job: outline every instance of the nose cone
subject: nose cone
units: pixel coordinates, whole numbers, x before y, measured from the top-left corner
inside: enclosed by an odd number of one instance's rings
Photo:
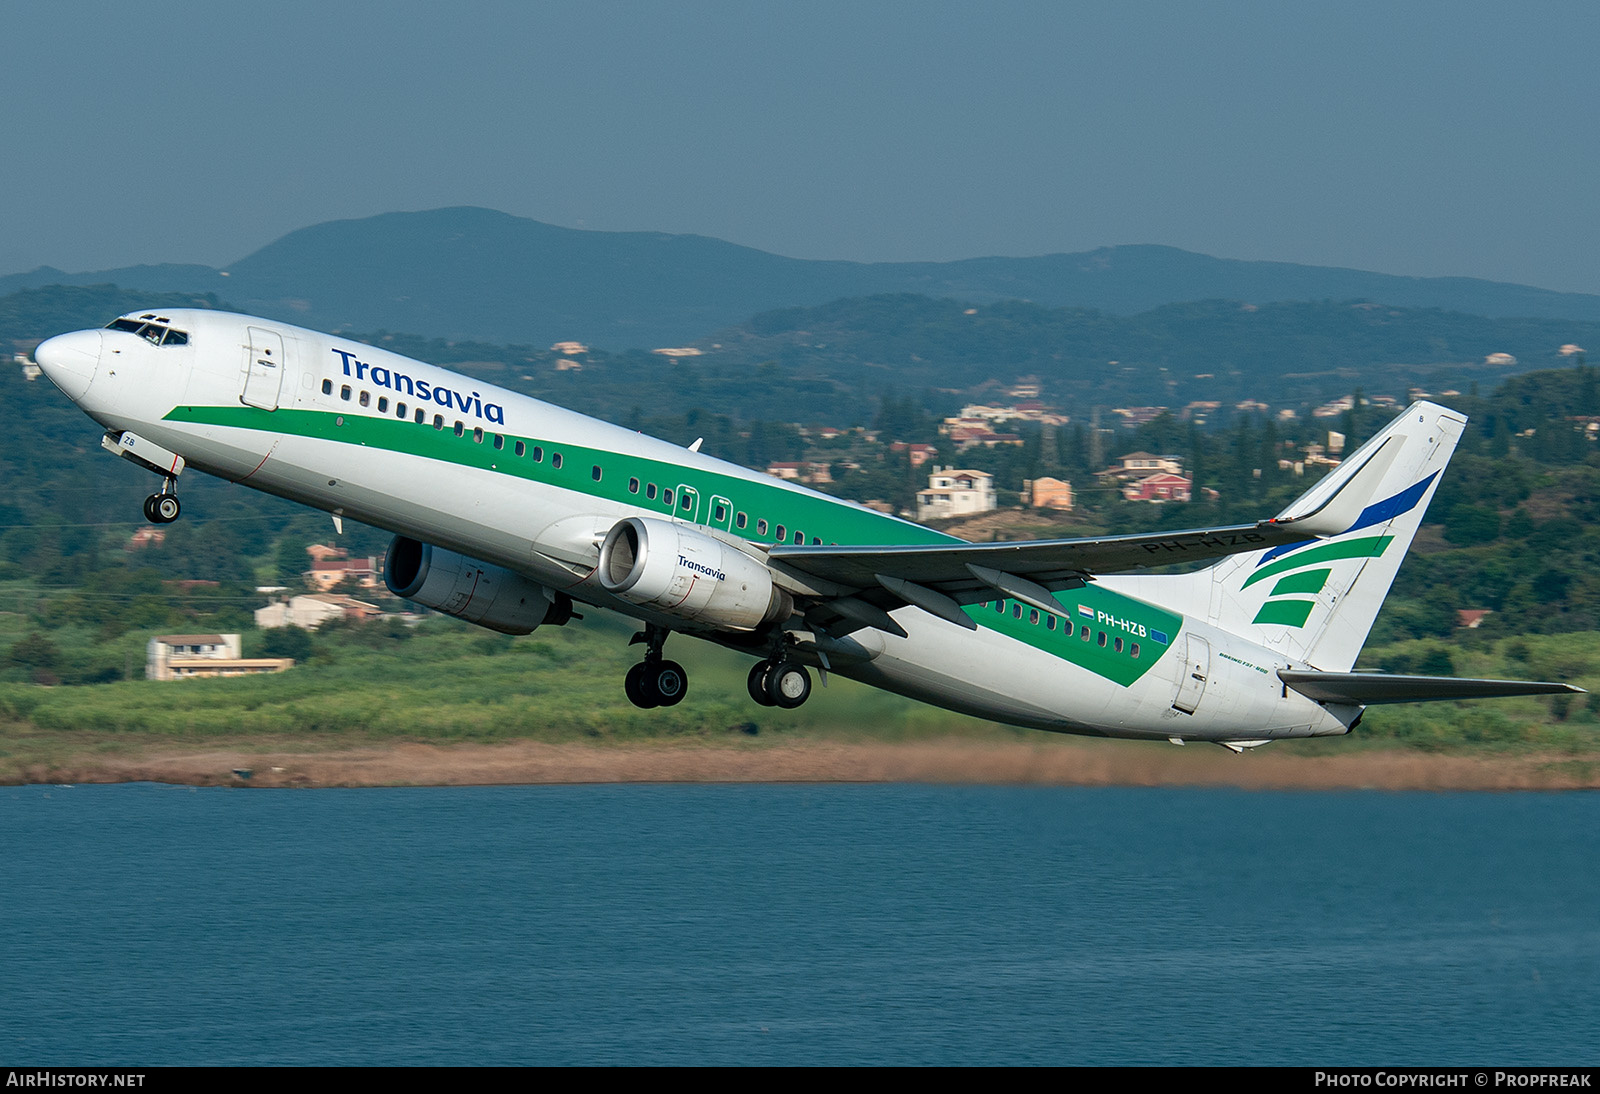
[[[56,336],[40,344],[35,351],[35,360],[48,377],[70,398],[77,402],[87,392],[97,369],[101,353],[101,332],[97,330],[84,330]]]

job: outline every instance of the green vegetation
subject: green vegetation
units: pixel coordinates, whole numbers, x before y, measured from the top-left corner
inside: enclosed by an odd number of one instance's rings
[[[750,660],[707,644],[677,637],[670,652],[688,667],[693,682],[687,699],[679,706],[646,711],[629,705],[618,682],[636,654],[626,645],[631,626],[593,613],[589,621],[513,639],[437,616],[413,630],[397,624],[326,626],[311,636],[309,656],[288,674],[161,683],[131,680],[80,687],[46,687],[24,682],[0,683],[0,783],[19,781],[77,757],[154,748],[280,747],[290,738],[297,749],[317,750],[380,742],[484,743],[523,739],[608,745],[653,741],[758,743],[802,737],[908,739],[929,734],[1016,738],[1025,732],[994,726],[835,678],[804,707],[793,711],[754,707],[744,689]],[[275,631],[248,633],[245,654],[263,654]]]
[[[29,382],[12,366],[0,369],[0,395],[20,426],[0,436],[0,469],[8,485],[0,527],[0,781],[55,749],[122,747],[122,742],[276,738],[347,743],[368,740],[764,740],[794,734],[897,736],[1013,733],[838,680],[796,713],[755,708],[743,691],[747,659],[680,637],[668,648],[693,671],[690,698],[679,707],[643,712],[627,704],[618,681],[636,655],[624,643],[631,626],[590,611],[588,621],[514,640],[434,617],[414,631],[392,624],[261,633],[252,629],[257,585],[299,585],[307,544],[334,538],[327,516],[199,475],[184,481],[185,517],[157,542],[135,543],[139,505],[154,479],[100,452],[95,428],[46,381]],[[916,346],[944,356],[922,371],[876,365],[812,330],[802,347],[750,362],[777,345],[752,336],[737,353],[669,361],[650,354],[586,355],[583,370],[554,371],[547,351],[381,336],[376,341],[684,443],[704,436],[706,451],[752,465],[804,457],[833,465],[836,494],[905,505],[925,478],[889,440],[940,445],[937,418],[995,389],[994,369],[978,370],[980,352],[1003,361],[1007,337],[1034,324],[1047,339],[1124,322],[1011,304],[967,311],[924,298],[887,298],[754,321],[759,338],[782,339],[837,314],[899,330],[870,343],[873,352]],[[1473,419],[1360,666],[1388,671],[1540,678],[1600,687],[1600,450],[1591,423],[1600,412],[1595,371],[1584,365],[1511,377],[1491,393],[1447,398]],[[1013,425],[1023,444],[962,453],[960,462],[996,473],[1004,497],[1027,479],[1053,473],[1075,482],[1081,507],[1062,524],[1045,517],[1021,534],[1066,535],[1231,523],[1270,514],[1312,482],[1280,464],[1335,427],[1354,445],[1381,426],[1387,413],[1362,401],[1340,419],[1310,419],[1309,404],[1345,391],[1324,375],[1294,421],[1223,411],[1204,427],[1167,413],[1136,430],[1094,428],[1093,410],[1048,433],[1032,422]],[[1371,709],[1355,738],[1335,745],[1551,752],[1591,762],[1600,700],[1581,696]],[[143,681],[146,642],[153,634],[245,631],[247,656],[293,656],[301,664],[284,676],[158,684]],[[127,302],[115,289],[99,288],[28,293],[0,300],[0,319],[21,344],[59,329],[98,324]],[[1197,502],[1159,506],[1129,504],[1093,476],[1118,455],[1138,449],[1181,456],[1200,493]],[[824,442],[781,420],[820,406],[869,429]],[[1330,346],[1373,312],[1340,305],[1305,305],[1327,315]],[[339,543],[354,555],[381,554],[389,536],[348,522]],[[1146,395],[1183,391],[1156,367],[1144,370]],[[1194,353],[1184,329],[1171,328],[1164,353]],[[1478,629],[1458,627],[1459,609],[1489,610]],[[744,396],[767,408],[765,421],[735,412]],[[949,325],[978,322],[983,336],[964,342]],[[919,385],[956,377],[959,390],[921,390]],[[1057,354],[1056,375],[1087,365]],[[1168,315],[1210,314],[1213,305],[1197,305]]]

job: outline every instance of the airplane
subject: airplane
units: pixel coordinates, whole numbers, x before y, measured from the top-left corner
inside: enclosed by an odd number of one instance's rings
[[[1096,736],[1220,744],[1237,752],[1277,739],[1348,734],[1371,704],[1582,691],[1563,683],[1423,677],[1351,671],[1467,420],[1433,402],[1416,402],[1282,512],[1253,524],[1098,538],[976,544],[843,500],[639,433],[366,344],[265,319],[204,309],[127,313],[102,328],[58,335],[37,346],[35,360],[52,381],[104,430],[102,447],[162,477],[143,509],[152,524],[179,518],[178,477],[189,468],[269,493],[395,533],[383,570],[393,594],[496,631],[518,635],[570,621],[580,603],[640,620],[644,656],[624,676],[627,699],[643,709],[682,702],[689,676],[662,648],[676,631],[755,656],[747,691],[759,706],[795,709],[832,673],[959,712],[1025,728]],[[1183,572],[1145,572],[1177,563],[1206,563]]]

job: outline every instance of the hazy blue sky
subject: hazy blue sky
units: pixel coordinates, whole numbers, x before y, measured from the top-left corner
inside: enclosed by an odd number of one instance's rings
[[[1144,241],[1224,256],[1341,265],[1405,274],[1458,274],[1600,293],[1599,5],[1574,3],[1108,3],[351,3],[9,2],[0,18],[7,50],[0,72],[0,274],[48,264],[75,271],[143,262],[230,263],[294,228],[332,219],[470,203],[571,227],[699,233],[798,257],[892,260],[1038,254]]]

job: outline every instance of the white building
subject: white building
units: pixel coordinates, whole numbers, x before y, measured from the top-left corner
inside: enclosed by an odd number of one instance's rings
[[[227,676],[284,671],[295,664],[292,658],[242,659],[241,654],[241,635],[229,634],[168,635],[154,637],[147,645],[147,679],[161,681],[200,677]]]
[[[984,471],[960,469],[943,469],[936,467],[930,477],[929,489],[919,492],[917,500],[917,520],[940,519],[975,514],[995,510],[996,503],[992,476]]]
[[[257,628],[265,629],[288,626],[312,629],[330,620],[345,619],[363,620],[375,618],[383,613],[378,606],[343,595],[322,593],[297,595],[286,600],[278,600],[254,611]]]

